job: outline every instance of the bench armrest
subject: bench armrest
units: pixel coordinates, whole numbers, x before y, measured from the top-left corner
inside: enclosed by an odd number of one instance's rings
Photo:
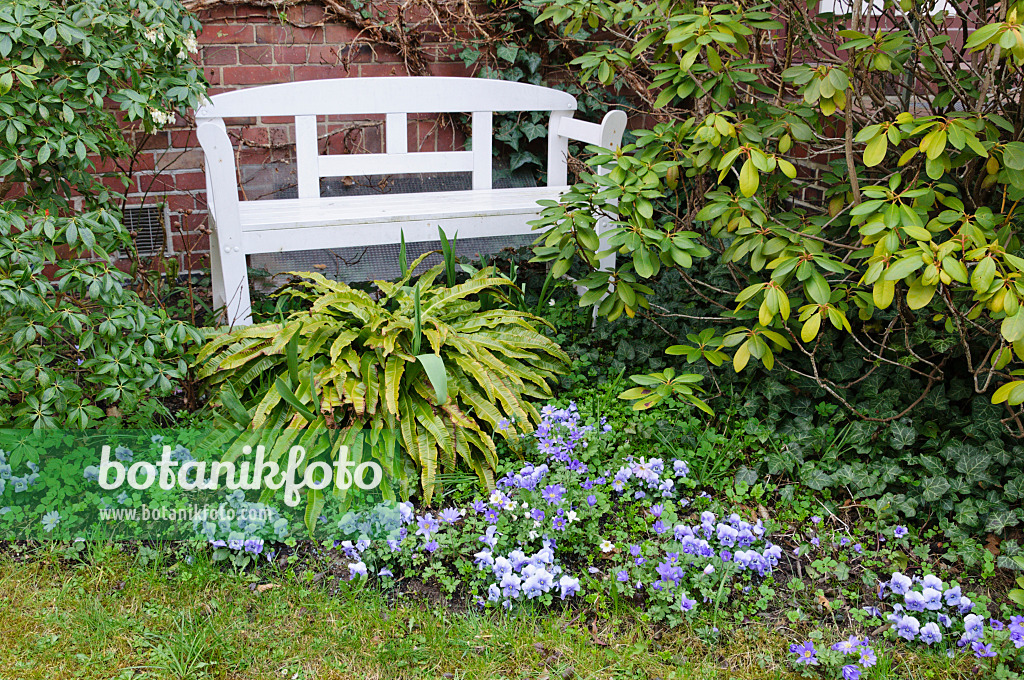
[[[574,111],[553,111],[549,125],[548,148],[548,186],[567,186],[567,165],[568,141],[571,139],[613,150],[618,149],[621,145],[622,136],[626,128],[627,118],[625,112],[618,110],[607,111],[600,124],[590,123],[573,118]]]
[[[623,134],[626,128],[627,118],[625,112],[618,110],[607,111],[600,124],[590,123],[570,117],[563,117],[559,119],[556,133],[560,136],[613,150],[620,147]]]

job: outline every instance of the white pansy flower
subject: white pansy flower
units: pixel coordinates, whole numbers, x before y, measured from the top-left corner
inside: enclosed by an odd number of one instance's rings
[[[611,552],[615,547],[613,543],[607,539],[606,539],[601,542],[600,547],[601,551],[606,553]]]

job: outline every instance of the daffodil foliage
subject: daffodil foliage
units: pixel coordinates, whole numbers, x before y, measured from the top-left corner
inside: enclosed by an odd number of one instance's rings
[[[582,265],[583,302],[609,318],[650,313],[650,281],[669,269],[677,270],[693,291],[695,304],[719,309],[713,337],[674,347],[671,353],[693,357],[730,355],[737,372],[758,362],[769,369],[791,351],[804,373],[841,398],[840,390],[820,376],[817,348],[835,333],[854,335],[870,362],[900,365],[933,383],[954,366],[971,372],[977,390],[1012,405],[1024,403],[1024,381],[1015,379],[1024,356],[1024,259],[1018,234],[1024,186],[1024,113],[1020,98],[1024,57],[1024,7],[1019,3],[852,2],[850,15],[817,12],[816,3],[770,4],[671,1],[549,0],[540,20],[555,22],[568,37],[586,25],[607,41],[575,60],[584,77],[632,96],[652,126],[634,131],[633,141],[614,154],[593,148],[592,167],[611,167],[610,172],[585,174],[558,205],[547,205],[536,227],[546,230],[536,246],[536,260],[552,262],[557,274]],[[600,259],[611,250],[619,254],[614,269],[601,269]],[[600,243],[595,222],[603,215],[611,219]]]
[[[384,494],[393,498],[397,490],[407,499],[412,491],[408,480],[418,474],[424,502],[429,503],[437,485],[439,472],[453,472],[460,461],[472,468],[487,487],[493,488],[498,459],[492,435],[513,439],[532,431],[540,415],[530,399],[551,397],[548,381],[566,369],[569,357],[535,326],[543,321],[527,313],[492,306],[511,282],[490,267],[479,270],[465,282],[451,287],[433,283],[445,265],[438,265],[413,281],[412,274],[424,254],[397,283],[378,281],[378,298],[313,273],[300,273],[305,280],[282,293],[304,302],[309,308],[292,312],[282,323],[266,323],[213,335],[197,356],[198,371],[232,420],[254,432],[286,430],[296,436],[282,438],[270,456],[279,459],[296,441],[304,445],[307,465],[318,459],[330,463],[342,442],[357,458],[364,451],[384,469]]]

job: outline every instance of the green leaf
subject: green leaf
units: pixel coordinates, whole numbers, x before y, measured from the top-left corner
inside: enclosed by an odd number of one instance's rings
[[[275,382],[275,386],[280,396],[306,420],[311,423],[316,420],[316,416],[311,412],[306,407],[295,395],[285,382],[279,376]]]
[[[912,426],[909,421],[893,422],[890,428],[889,442],[895,449],[899,450],[912,445],[917,437],[917,432]]]
[[[863,157],[864,164],[868,167],[874,167],[884,160],[888,147],[888,139],[886,134],[879,132],[866,146]]]
[[[1009,342],[1015,342],[1024,338],[1024,307],[1020,307],[1015,315],[1004,319],[1001,325],[1001,335]]]
[[[886,271],[884,278],[888,281],[897,281],[905,278],[923,265],[923,260],[920,254],[907,257],[900,260],[891,265]]]
[[[744,162],[741,168],[739,182],[740,191],[744,196],[749,197],[756,193],[759,185],[759,173],[751,158],[748,157]]]
[[[448,384],[446,371],[444,363],[440,356],[432,354],[420,354],[415,357],[423,367],[425,372],[433,387],[438,401],[438,405],[442,405],[448,403]]]
[[[1024,170],[1024,142],[1009,142],[1004,146],[1003,155],[1004,164],[1009,168],[1015,170]]]
[[[927,503],[933,503],[939,500],[946,495],[950,488],[950,483],[945,477],[933,476],[922,480],[920,488],[922,500]]]
[[[931,301],[937,288],[937,285],[926,286],[921,283],[921,278],[917,277],[910,285],[907,295],[907,302],[910,309],[915,310],[920,309],[928,305]]]
[[[244,407],[230,384],[225,383],[221,391],[221,402],[235,421],[237,423],[243,427],[247,427],[252,421],[252,416],[248,410]]]
[[[301,329],[295,332],[289,340],[286,346],[286,357],[289,379],[290,377],[290,384],[297,387],[299,383],[298,370],[298,343],[301,333]]]
[[[308,489],[306,496],[306,507],[304,515],[304,522],[307,529],[312,536],[317,522],[325,503],[324,495],[322,490],[312,489]]]
[[[800,477],[809,488],[816,491],[820,491],[828,487],[832,484],[832,477],[812,463],[805,463],[800,470]]]

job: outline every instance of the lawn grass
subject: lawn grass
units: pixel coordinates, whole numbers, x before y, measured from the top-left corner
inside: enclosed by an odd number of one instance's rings
[[[41,548],[27,555],[9,553],[0,557],[0,680],[75,678],[521,678],[695,678],[797,678],[787,667],[787,648],[801,633],[772,623],[755,622],[725,631],[717,644],[707,644],[689,629],[666,630],[642,624],[629,609],[597,617],[592,611],[506,614],[456,610],[408,598],[398,600],[374,588],[357,588],[325,579],[318,582],[274,569],[257,577],[212,566],[199,552],[191,564],[158,558],[144,565],[137,556],[108,547],[94,548],[88,560],[68,562],[56,548]],[[880,666],[864,678],[967,678],[971,664],[965,659],[950,660],[941,655],[880,654]]]

